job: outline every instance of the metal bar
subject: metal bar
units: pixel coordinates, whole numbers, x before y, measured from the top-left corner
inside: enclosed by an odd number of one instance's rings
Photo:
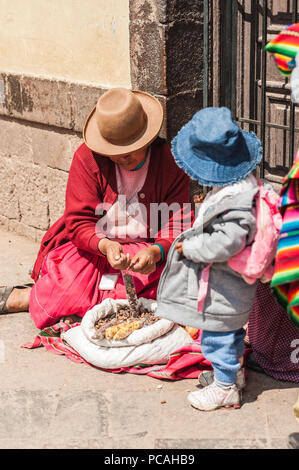
[[[257,22],[258,15],[257,0],[251,0],[251,14],[250,37],[250,87],[249,110],[249,117],[256,117],[257,99],[257,87],[255,86],[256,80],[256,72],[257,74],[256,65],[256,59],[257,41],[257,37],[258,33],[257,28],[258,20]],[[250,125],[248,130],[256,132],[256,126],[252,126]]]
[[[289,153],[289,167],[291,167],[293,161],[294,155],[294,137],[295,117],[295,107],[293,102],[291,100],[290,105],[290,126],[289,128],[290,132]],[[293,0],[292,17],[292,23],[296,23],[297,21],[297,0]]]
[[[203,87],[203,107],[207,107],[208,105],[209,82],[209,25],[210,13],[209,0],[204,0],[204,48],[203,69],[203,73],[204,77],[203,78],[204,82]]]
[[[266,128],[265,124],[266,120],[266,71],[267,73],[266,60],[267,60],[266,55],[265,46],[267,42],[267,0],[263,0],[263,6],[262,10],[263,14],[262,25],[262,48],[261,52],[262,56],[262,72],[261,77],[262,81],[261,92],[260,108],[261,118],[261,130],[260,139],[264,154],[263,153],[263,158],[259,166],[259,177],[264,178],[265,156],[265,132]]]
[[[232,4],[232,0],[226,0],[225,5],[224,31],[225,37],[224,63],[223,66],[224,73],[223,77],[224,85],[224,93],[225,99],[224,106],[231,108],[231,87],[232,89],[231,76],[232,71],[231,64],[232,59],[231,36],[231,24]]]
[[[290,131],[290,127],[286,125],[282,125],[271,123],[269,123],[265,122],[265,126],[271,128],[275,128]],[[251,124],[260,125],[261,125],[261,122],[258,120],[251,119],[247,118],[238,118],[237,116],[236,120],[240,122],[243,122]],[[299,128],[294,128],[294,132],[299,132]]]
[[[238,24],[238,5],[237,0],[232,0],[231,9],[231,93],[230,108],[232,113],[232,117],[235,118],[236,114],[236,93],[237,71],[237,46]]]

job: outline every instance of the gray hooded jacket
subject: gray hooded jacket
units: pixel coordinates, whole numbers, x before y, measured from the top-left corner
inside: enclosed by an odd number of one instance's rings
[[[172,245],[168,254],[167,262],[160,279],[157,294],[157,316],[169,319],[177,323],[209,331],[222,332],[233,331],[242,327],[248,320],[256,294],[256,283],[250,285],[245,282],[241,275],[234,271],[228,266],[227,261],[253,241],[256,229],[256,223],[253,206],[254,197],[257,191],[256,187],[239,193],[237,197],[231,196],[216,204],[207,205],[202,215],[201,224],[196,221],[192,228],[180,234]],[[210,269],[208,289],[202,313],[197,310],[197,305],[199,286],[202,270],[211,262],[213,263]],[[183,255],[178,253],[175,244],[183,241]]]

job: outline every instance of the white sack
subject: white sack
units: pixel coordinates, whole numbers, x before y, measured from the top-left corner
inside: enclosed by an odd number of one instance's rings
[[[141,363],[150,365],[157,364],[163,364],[167,363],[171,353],[185,345],[193,342],[191,337],[182,327],[175,325],[168,333],[148,343],[142,344],[138,346],[128,346],[116,348],[111,348],[99,346],[94,344],[88,340],[82,330],[81,326],[74,327],[65,332],[61,335],[64,340],[83,357],[86,361],[95,366],[106,369],[116,369],[122,367],[129,367]]]
[[[170,331],[174,327],[174,322],[166,319],[157,320],[153,325],[146,326],[134,331],[127,337],[121,340],[112,340],[110,341],[105,338],[101,339],[95,337],[96,331],[94,326],[97,320],[105,317],[112,308],[116,309],[117,305],[128,305],[128,301],[125,299],[117,299],[117,300],[106,298],[101,304],[94,306],[91,310],[87,311],[82,320],[81,325],[82,330],[87,339],[98,346],[113,347],[135,346],[141,344],[148,343]],[[139,298],[138,300],[140,304],[147,309],[153,311],[156,309],[157,303],[151,299]]]

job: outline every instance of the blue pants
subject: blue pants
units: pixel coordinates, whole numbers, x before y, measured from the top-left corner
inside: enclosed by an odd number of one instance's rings
[[[217,381],[227,384],[235,383],[236,379],[236,374],[240,367],[240,363],[238,357],[243,356],[245,347],[244,344],[244,340],[246,331],[242,328],[238,330],[229,332],[216,332],[204,331],[202,332],[201,343],[202,351],[205,358],[211,362],[214,370],[214,376]]]

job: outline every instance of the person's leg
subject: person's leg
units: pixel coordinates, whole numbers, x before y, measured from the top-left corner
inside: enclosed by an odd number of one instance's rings
[[[216,381],[226,384],[232,384],[236,382],[237,373],[240,368],[240,362],[238,358],[242,356],[244,352],[244,343],[245,331],[242,327],[240,330],[229,332],[215,332],[203,331],[202,336],[202,351],[205,358],[211,362],[214,370],[214,376]]]
[[[29,301],[31,289],[31,287],[26,287],[28,288],[14,288],[9,295],[6,301],[5,309],[6,313],[14,313],[18,312],[27,311],[29,310]]]
[[[221,333],[203,331],[201,342],[202,351],[204,355],[212,364],[214,371],[214,380],[212,383],[201,390],[192,392],[188,395],[188,401],[196,408],[203,411],[208,411],[223,407],[229,407],[240,408],[240,393],[236,383],[237,372],[240,368],[240,364],[238,356],[243,354],[244,348],[244,342],[245,330],[241,329],[233,332]]]
[[[233,335],[233,339],[236,351],[237,356],[239,360],[240,366],[236,373],[236,377],[235,382],[239,390],[241,390],[245,388],[246,383],[245,379],[244,368],[242,368],[244,351],[245,347],[243,339],[246,332],[242,327],[241,329],[236,331]],[[214,380],[214,370],[210,371],[204,371],[199,374],[198,379],[200,384],[204,387],[210,385]],[[207,350],[205,354],[210,354]],[[237,363],[234,366],[239,367]],[[226,333],[226,337],[228,336]]]

